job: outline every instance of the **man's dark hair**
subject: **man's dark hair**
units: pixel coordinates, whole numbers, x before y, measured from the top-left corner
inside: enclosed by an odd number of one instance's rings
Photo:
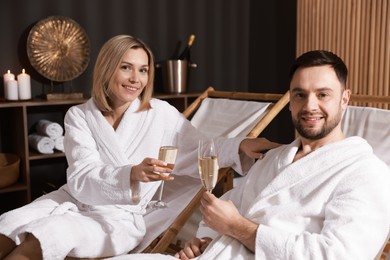
[[[297,69],[311,67],[315,66],[330,65],[334,69],[337,76],[340,82],[346,87],[347,78],[348,74],[348,70],[345,64],[342,59],[335,54],[329,51],[323,50],[314,50],[305,53],[298,57],[293,64],[290,70],[290,82]]]

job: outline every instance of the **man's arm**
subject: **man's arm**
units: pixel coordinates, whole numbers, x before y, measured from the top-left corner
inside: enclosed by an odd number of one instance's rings
[[[200,210],[203,216],[203,220],[208,227],[218,232],[218,233],[233,237],[238,240],[251,251],[255,252],[256,245],[255,245],[257,229],[258,229],[259,225],[242,216],[239,212],[235,205],[230,201],[224,201],[217,198],[212,194],[208,192],[205,192],[202,198],[201,203]]]
[[[208,192],[205,192],[202,198],[200,207],[203,217],[203,221],[207,226],[209,228],[221,234],[233,237],[238,240],[251,251],[255,252],[256,245],[255,245],[257,229],[259,225],[247,219],[241,215],[231,200],[226,201],[217,198],[212,194]],[[191,259],[201,255],[206,248],[211,243],[212,239],[208,237],[202,238],[197,238],[195,237],[186,243],[184,249],[176,253],[175,257],[184,260]]]

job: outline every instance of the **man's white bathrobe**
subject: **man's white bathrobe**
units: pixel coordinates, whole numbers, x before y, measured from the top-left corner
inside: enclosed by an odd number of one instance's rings
[[[373,154],[370,146],[361,137],[351,137],[344,140],[326,145],[293,163],[294,157],[300,145],[300,140],[296,140],[292,144],[271,150],[263,160],[259,160],[251,169],[242,184],[224,195],[223,199],[233,201],[243,216],[260,224],[256,236],[256,254],[251,252],[237,240],[230,237],[218,234],[201,223],[196,237],[213,237],[213,241],[199,259],[217,259],[221,260],[276,259],[325,259],[329,260],[350,259],[372,260],[378,254],[388,235],[390,226],[390,172],[388,167]],[[170,259],[173,257],[150,255],[130,255],[114,259]]]
[[[140,164],[145,157],[157,158],[161,140],[165,129],[176,129],[179,133],[179,148],[177,160],[173,173],[191,175],[198,178],[197,159],[197,145],[201,134],[176,109],[163,100],[151,99],[151,110],[137,112],[141,101],[135,100],[125,113],[118,127],[115,131],[98,109],[92,99],[83,104],[70,108],[65,117],[65,137],[64,144],[67,161],[69,166],[67,170],[67,183],[58,190],[43,196],[32,203],[21,208],[11,211],[0,216],[0,233],[9,237],[19,244],[24,240],[27,231],[39,239],[43,252],[44,259],[62,259],[67,255],[79,257],[96,257],[117,255],[126,253],[139,244],[145,233],[145,224],[142,216],[148,203],[160,185],[160,181],[146,183],[142,182],[130,183],[130,174],[132,165]],[[238,171],[242,171],[237,147],[243,138],[218,140],[218,145],[221,167],[233,165]]]

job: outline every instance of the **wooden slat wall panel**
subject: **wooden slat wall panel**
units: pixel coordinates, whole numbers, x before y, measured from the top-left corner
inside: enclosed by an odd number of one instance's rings
[[[307,51],[317,49],[323,49],[331,51],[340,56],[346,63],[349,69],[349,75],[348,86],[354,94],[361,94],[389,96],[390,94],[390,0],[297,0],[297,46],[296,55],[298,56]],[[389,105],[380,106],[388,109]]]

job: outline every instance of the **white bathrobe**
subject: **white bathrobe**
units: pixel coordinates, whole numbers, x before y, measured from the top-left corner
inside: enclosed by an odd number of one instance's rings
[[[390,226],[390,172],[388,167],[373,154],[371,148],[366,141],[358,137],[352,137],[322,147],[295,162],[292,161],[300,145],[299,139],[288,145],[272,150],[253,166],[242,185],[225,194],[222,199],[232,200],[243,216],[259,224],[256,236],[256,250],[255,255],[237,240],[230,237],[218,234],[201,223],[196,237],[213,237],[213,241],[199,259],[238,260],[259,259],[301,259],[325,259],[329,260],[350,259],[372,260],[378,254],[388,235]],[[173,259],[172,257],[151,255],[129,255],[114,259]]]
[[[256,239],[256,251],[255,256],[236,240],[226,236],[219,236],[200,259],[347,259],[374,259],[384,243],[390,229],[390,188],[390,172],[387,166],[373,155],[371,147],[360,137],[352,137],[341,141],[324,146],[293,163],[292,162],[300,144],[299,140],[288,146],[281,147],[270,152],[263,161],[258,162],[250,171],[246,184],[226,195],[226,199],[230,199],[237,205],[244,216],[259,224]],[[198,236],[212,235],[207,228],[199,230]]]
[[[65,133],[64,146],[68,164],[66,184],[58,190],[42,197],[30,204],[0,216],[0,233],[10,237],[19,245],[23,240],[27,231],[33,234],[40,240],[44,259],[62,259],[67,255],[78,257],[88,257],[111,256],[126,253],[139,244],[145,233],[145,224],[142,216],[148,203],[160,185],[160,181],[146,183],[140,182],[130,184],[130,174],[132,165],[140,164],[145,157],[157,158],[164,129],[176,129],[179,133],[179,153],[173,173],[190,175],[198,179],[197,160],[197,146],[200,133],[175,108],[164,101],[152,99],[149,111],[136,112],[140,104],[140,100],[135,100],[125,113],[118,127],[115,131],[97,108],[92,98],[84,104],[70,108],[65,117]],[[246,171],[241,168],[238,147],[243,138],[218,140],[218,145],[221,167],[232,166],[242,173]]]

